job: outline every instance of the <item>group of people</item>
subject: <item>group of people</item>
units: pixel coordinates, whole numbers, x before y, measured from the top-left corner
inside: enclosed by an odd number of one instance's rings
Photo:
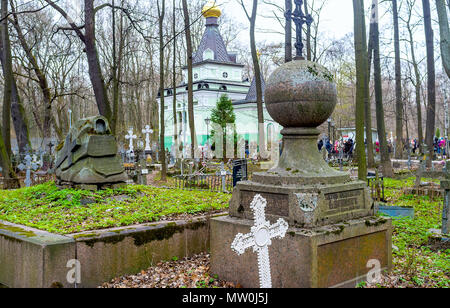
[[[320,153],[325,146],[325,148],[329,155],[336,155],[340,153],[341,149],[342,149],[343,154],[347,156],[348,157],[352,157],[355,145],[355,144],[351,138],[344,141],[345,140],[336,140],[333,144],[328,137],[324,137],[324,138],[319,140],[318,143],[318,149]]]

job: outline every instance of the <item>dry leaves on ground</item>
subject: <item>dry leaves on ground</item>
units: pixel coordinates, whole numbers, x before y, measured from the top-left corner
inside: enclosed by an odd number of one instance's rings
[[[136,275],[125,276],[113,279],[111,282],[102,284],[101,288],[195,288],[199,287],[204,288],[233,288],[235,284],[219,280],[215,277],[211,277],[209,272],[210,268],[210,254],[203,253],[189,258],[185,258],[182,260],[176,260],[168,262],[161,262],[154,266]]]

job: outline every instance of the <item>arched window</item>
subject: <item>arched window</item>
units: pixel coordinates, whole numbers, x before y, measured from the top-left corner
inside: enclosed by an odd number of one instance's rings
[[[205,50],[203,54],[203,60],[213,60],[214,58],[214,52],[210,49],[209,48]]]
[[[223,85],[221,86],[220,86],[219,90],[223,91],[227,91],[227,86]]]

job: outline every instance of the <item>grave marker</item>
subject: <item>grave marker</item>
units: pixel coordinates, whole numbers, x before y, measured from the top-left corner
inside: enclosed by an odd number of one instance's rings
[[[26,174],[25,185],[26,187],[30,187],[32,183],[31,178],[31,170],[36,170],[39,166],[38,164],[33,162],[32,159],[31,155],[27,154],[25,157],[25,163],[21,163],[18,167],[21,171],[26,170]]]
[[[272,243],[272,239],[278,238],[280,239],[284,238],[288,229],[288,224],[285,220],[280,218],[276,223],[271,225],[267,219],[266,221],[265,210],[268,202],[260,195],[256,195],[252,202],[250,207],[254,214],[254,225],[251,229],[251,232],[245,235],[241,233],[237,234],[230,248],[239,255],[242,255],[248,248],[253,248],[253,252],[257,253],[258,257],[258,264],[260,284],[260,288],[271,288],[272,284],[269,253],[268,248]]]

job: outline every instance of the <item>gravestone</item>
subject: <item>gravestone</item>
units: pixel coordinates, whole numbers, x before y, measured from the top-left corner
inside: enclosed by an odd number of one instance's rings
[[[237,184],[239,182],[243,180],[247,180],[247,160],[245,159],[240,159],[238,160],[234,160],[233,163],[233,186],[234,188]]]
[[[441,189],[444,189],[444,202],[442,218],[442,234],[450,234],[450,161],[446,161],[446,167],[445,180],[441,180]]]
[[[232,253],[232,244],[237,233],[247,234],[255,224],[251,204],[257,194],[266,200],[265,216],[271,225],[282,219],[289,224],[286,237],[273,242],[269,249],[271,269],[272,286],[280,288],[329,287],[354,287],[359,281],[365,280],[371,268],[367,266],[375,261],[380,265],[380,271],[392,269],[392,227],[390,218],[375,217],[374,204],[365,181],[351,180],[350,174],[333,169],[323,160],[317,149],[318,127],[331,117],[337,102],[337,90],[331,73],[325,68],[298,55],[295,60],[284,64],[275,70],[266,83],[265,96],[266,108],[273,120],[282,125],[283,149],[278,165],[266,172],[254,173],[251,181],[242,181],[236,184],[230,203],[229,215],[211,219],[211,274],[216,274],[222,279],[239,284],[245,288],[259,287],[258,262],[255,262],[255,254],[249,251],[240,256]],[[296,1],[298,15],[301,10],[300,1]],[[297,46],[302,42],[300,37]]]
[[[120,157],[118,153],[116,138],[112,134],[107,119],[101,116],[96,116],[77,121],[72,127],[64,142],[57,147],[55,168],[56,180],[57,185],[64,187],[74,187],[84,189],[94,190],[121,186],[126,183],[127,177]]]
[[[31,176],[31,172],[32,170],[36,170],[39,166],[37,163],[33,162],[31,155],[27,154],[24,159],[25,161],[25,163],[21,163],[18,167],[21,171],[25,170],[26,171],[26,175],[25,182],[24,182],[26,187],[30,187],[32,185]]]

